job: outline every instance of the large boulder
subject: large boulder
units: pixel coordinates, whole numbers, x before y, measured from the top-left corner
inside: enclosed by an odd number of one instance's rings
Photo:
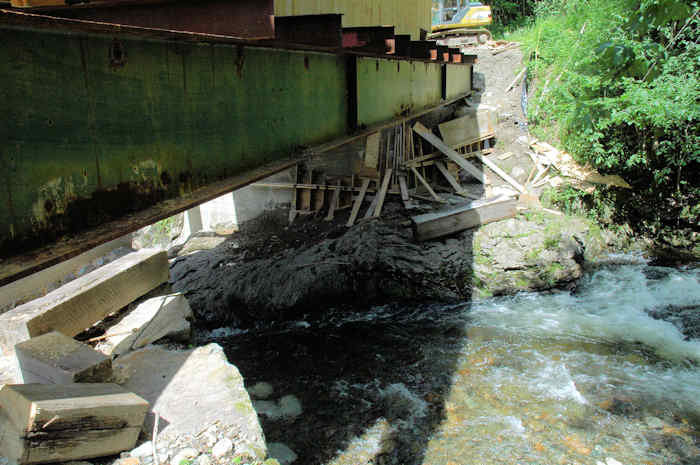
[[[159,346],[149,346],[118,358],[113,362],[114,380],[126,389],[139,395],[149,402],[151,410],[146,419],[145,430],[149,435],[152,430],[156,411],[159,417],[159,427],[158,442],[184,441],[190,443],[214,424],[233,441],[236,455],[248,456],[254,459],[263,460],[267,452],[263,432],[241,376],[237,368],[228,362],[222,348],[214,343],[194,350],[180,351],[167,350]]]

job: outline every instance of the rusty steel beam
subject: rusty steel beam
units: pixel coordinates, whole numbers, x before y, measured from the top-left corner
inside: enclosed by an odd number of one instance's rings
[[[243,184],[229,181],[273,162],[282,163],[301,148],[353,135],[358,128],[370,127],[447,104],[447,100],[464,96],[471,91],[471,66],[430,62],[428,53],[434,42],[419,43],[426,53],[424,58],[400,58],[393,55],[363,55],[362,51],[296,44],[265,43],[209,34],[161,30],[0,10],[0,79],[17,85],[0,87],[0,109],[5,117],[0,125],[0,186],[0,281],[7,282],[68,257],[70,252],[50,252],[51,244],[95,230],[95,238],[83,241],[86,247],[113,234],[123,234],[205,201],[210,187],[223,183],[229,191]],[[38,265],[26,266],[26,253],[33,254]]]
[[[252,39],[274,38],[274,0],[210,0],[195,2],[188,0],[169,0],[156,2],[115,2],[93,5],[89,4],[71,8],[42,9],[42,14],[62,18],[78,19],[164,30],[203,33]]]

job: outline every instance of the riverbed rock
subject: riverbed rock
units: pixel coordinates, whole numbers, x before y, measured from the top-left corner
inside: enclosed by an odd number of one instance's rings
[[[339,236],[297,249],[283,250],[273,256],[246,261],[235,260],[226,246],[177,259],[170,267],[174,290],[185,293],[197,318],[204,324],[240,326],[259,320],[287,319],[295,315],[349,302],[359,305],[387,301],[461,301],[524,291],[541,290],[571,285],[582,275],[585,260],[594,260],[609,250],[609,241],[597,227],[587,220],[538,212],[523,214],[514,219],[494,223],[439,240],[417,243],[413,241],[411,230],[399,222],[371,222],[358,225]]]
[[[211,344],[192,350],[169,351],[159,346],[150,346],[130,353],[115,360],[113,366],[115,377],[118,383],[128,390],[136,393],[146,399],[151,404],[151,412],[157,412],[160,417],[158,439],[159,444],[171,441],[186,441],[206,431],[211,425],[216,424],[219,431],[225,432],[225,438],[235,438],[235,450],[261,460],[266,457],[266,447],[261,426],[244,385],[243,379],[236,367],[228,362],[222,348],[216,344]],[[153,427],[154,414],[148,414],[144,429],[149,435]]]

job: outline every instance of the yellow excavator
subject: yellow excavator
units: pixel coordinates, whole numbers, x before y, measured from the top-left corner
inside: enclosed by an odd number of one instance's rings
[[[484,27],[492,24],[492,12],[490,7],[479,2],[464,0],[434,0],[432,11],[432,31],[427,38],[433,40],[438,40],[458,38],[468,38],[475,37],[479,43],[484,44],[491,39],[491,33]]]

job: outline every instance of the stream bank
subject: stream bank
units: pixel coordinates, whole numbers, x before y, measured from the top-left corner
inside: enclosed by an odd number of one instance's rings
[[[515,218],[493,223],[474,230],[468,230],[444,239],[419,243],[414,241],[403,212],[395,205],[390,205],[384,219],[369,222],[347,229],[340,223],[330,224],[311,219],[281,228],[272,217],[283,218],[286,212],[273,213],[253,224],[243,226],[240,233],[225,241],[217,240],[213,249],[196,251],[171,260],[171,277],[173,289],[185,293],[200,325],[211,327],[243,327],[274,320],[290,320],[340,304],[366,305],[383,303],[460,302],[520,292],[575,287],[586,266],[591,266],[610,253],[637,247],[624,235],[604,231],[586,219],[560,216],[542,211],[526,211]],[[278,229],[273,233],[264,231],[276,225]]]

